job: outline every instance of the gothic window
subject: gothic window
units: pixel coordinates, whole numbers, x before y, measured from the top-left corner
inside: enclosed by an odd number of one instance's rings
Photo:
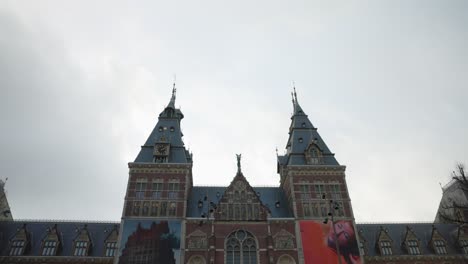
[[[417,240],[409,240],[405,243],[407,243],[408,253],[411,255],[417,255],[421,254],[420,251],[419,247],[418,242]]]
[[[226,264],[257,264],[257,248],[255,238],[249,233],[243,230],[239,230],[232,233],[226,240]]]
[[[11,241],[9,256],[19,256],[24,254],[25,244],[26,246],[26,241],[24,240],[15,240]]]
[[[117,242],[115,241],[109,241],[111,242],[106,242],[105,247],[105,256],[107,257],[111,257],[115,256],[115,254],[117,250]]]
[[[434,250],[436,254],[447,254],[447,250],[446,245],[444,240],[434,240],[433,244]]]
[[[56,240],[46,240],[43,242],[42,255],[43,256],[55,256],[56,254],[57,244],[58,244]]]
[[[75,241],[74,257],[75,256],[87,256],[88,244],[88,242],[86,241]]]
[[[152,185],[152,198],[155,199],[160,199],[161,197],[163,187],[163,183],[161,182],[153,182]]]

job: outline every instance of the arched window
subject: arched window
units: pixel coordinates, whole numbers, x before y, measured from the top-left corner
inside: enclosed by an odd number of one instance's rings
[[[249,233],[243,230],[239,230],[232,233],[226,240],[226,264],[257,264],[257,246],[255,238]]]

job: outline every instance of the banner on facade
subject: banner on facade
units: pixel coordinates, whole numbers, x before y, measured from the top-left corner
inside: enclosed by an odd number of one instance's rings
[[[119,256],[119,264],[148,263],[180,264],[180,245],[181,221],[167,221],[145,220],[132,219],[123,221],[123,229],[120,243]]]
[[[333,223],[329,222],[325,224],[320,221],[300,221],[300,227],[304,259],[306,264],[312,264],[316,263],[327,264],[337,264],[340,257],[341,263],[346,264],[362,263],[359,253],[357,242],[356,234],[353,226],[353,222],[349,220],[338,220]],[[338,244],[340,253],[338,255],[337,244]]]

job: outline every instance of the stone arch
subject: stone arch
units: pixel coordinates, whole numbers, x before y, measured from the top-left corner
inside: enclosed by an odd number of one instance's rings
[[[285,254],[281,256],[278,259],[277,264],[296,264],[295,260],[289,255]]]
[[[204,257],[199,255],[195,255],[191,257],[190,258],[187,263],[190,264],[206,264],[206,261]]]

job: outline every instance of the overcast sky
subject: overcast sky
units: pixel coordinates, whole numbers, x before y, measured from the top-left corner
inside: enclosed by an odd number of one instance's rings
[[[468,1],[218,1],[14,1],[0,2],[0,179],[8,178],[6,190],[14,218],[34,219],[120,220],[128,175],[127,163],[133,161],[157,121],[157,116],[169,101],[174,74],[177,74],[177,102],[185,116],[182,122],[185,143],[194,153],[193,177],[195,185],[228,185],[236,172],[235,153],[242,153],[243,172],[252,185],[279,185],[275,149],[284,152],[292,108],[290,92],[294,80],[302,107],[340,163],[347,166],[346,176],[355,216],[358,222],[430,221],[434,219],[441,195],[440,183],[446,184],[457,161],[468,163],[468,108],[466,104],[468,96]]]

